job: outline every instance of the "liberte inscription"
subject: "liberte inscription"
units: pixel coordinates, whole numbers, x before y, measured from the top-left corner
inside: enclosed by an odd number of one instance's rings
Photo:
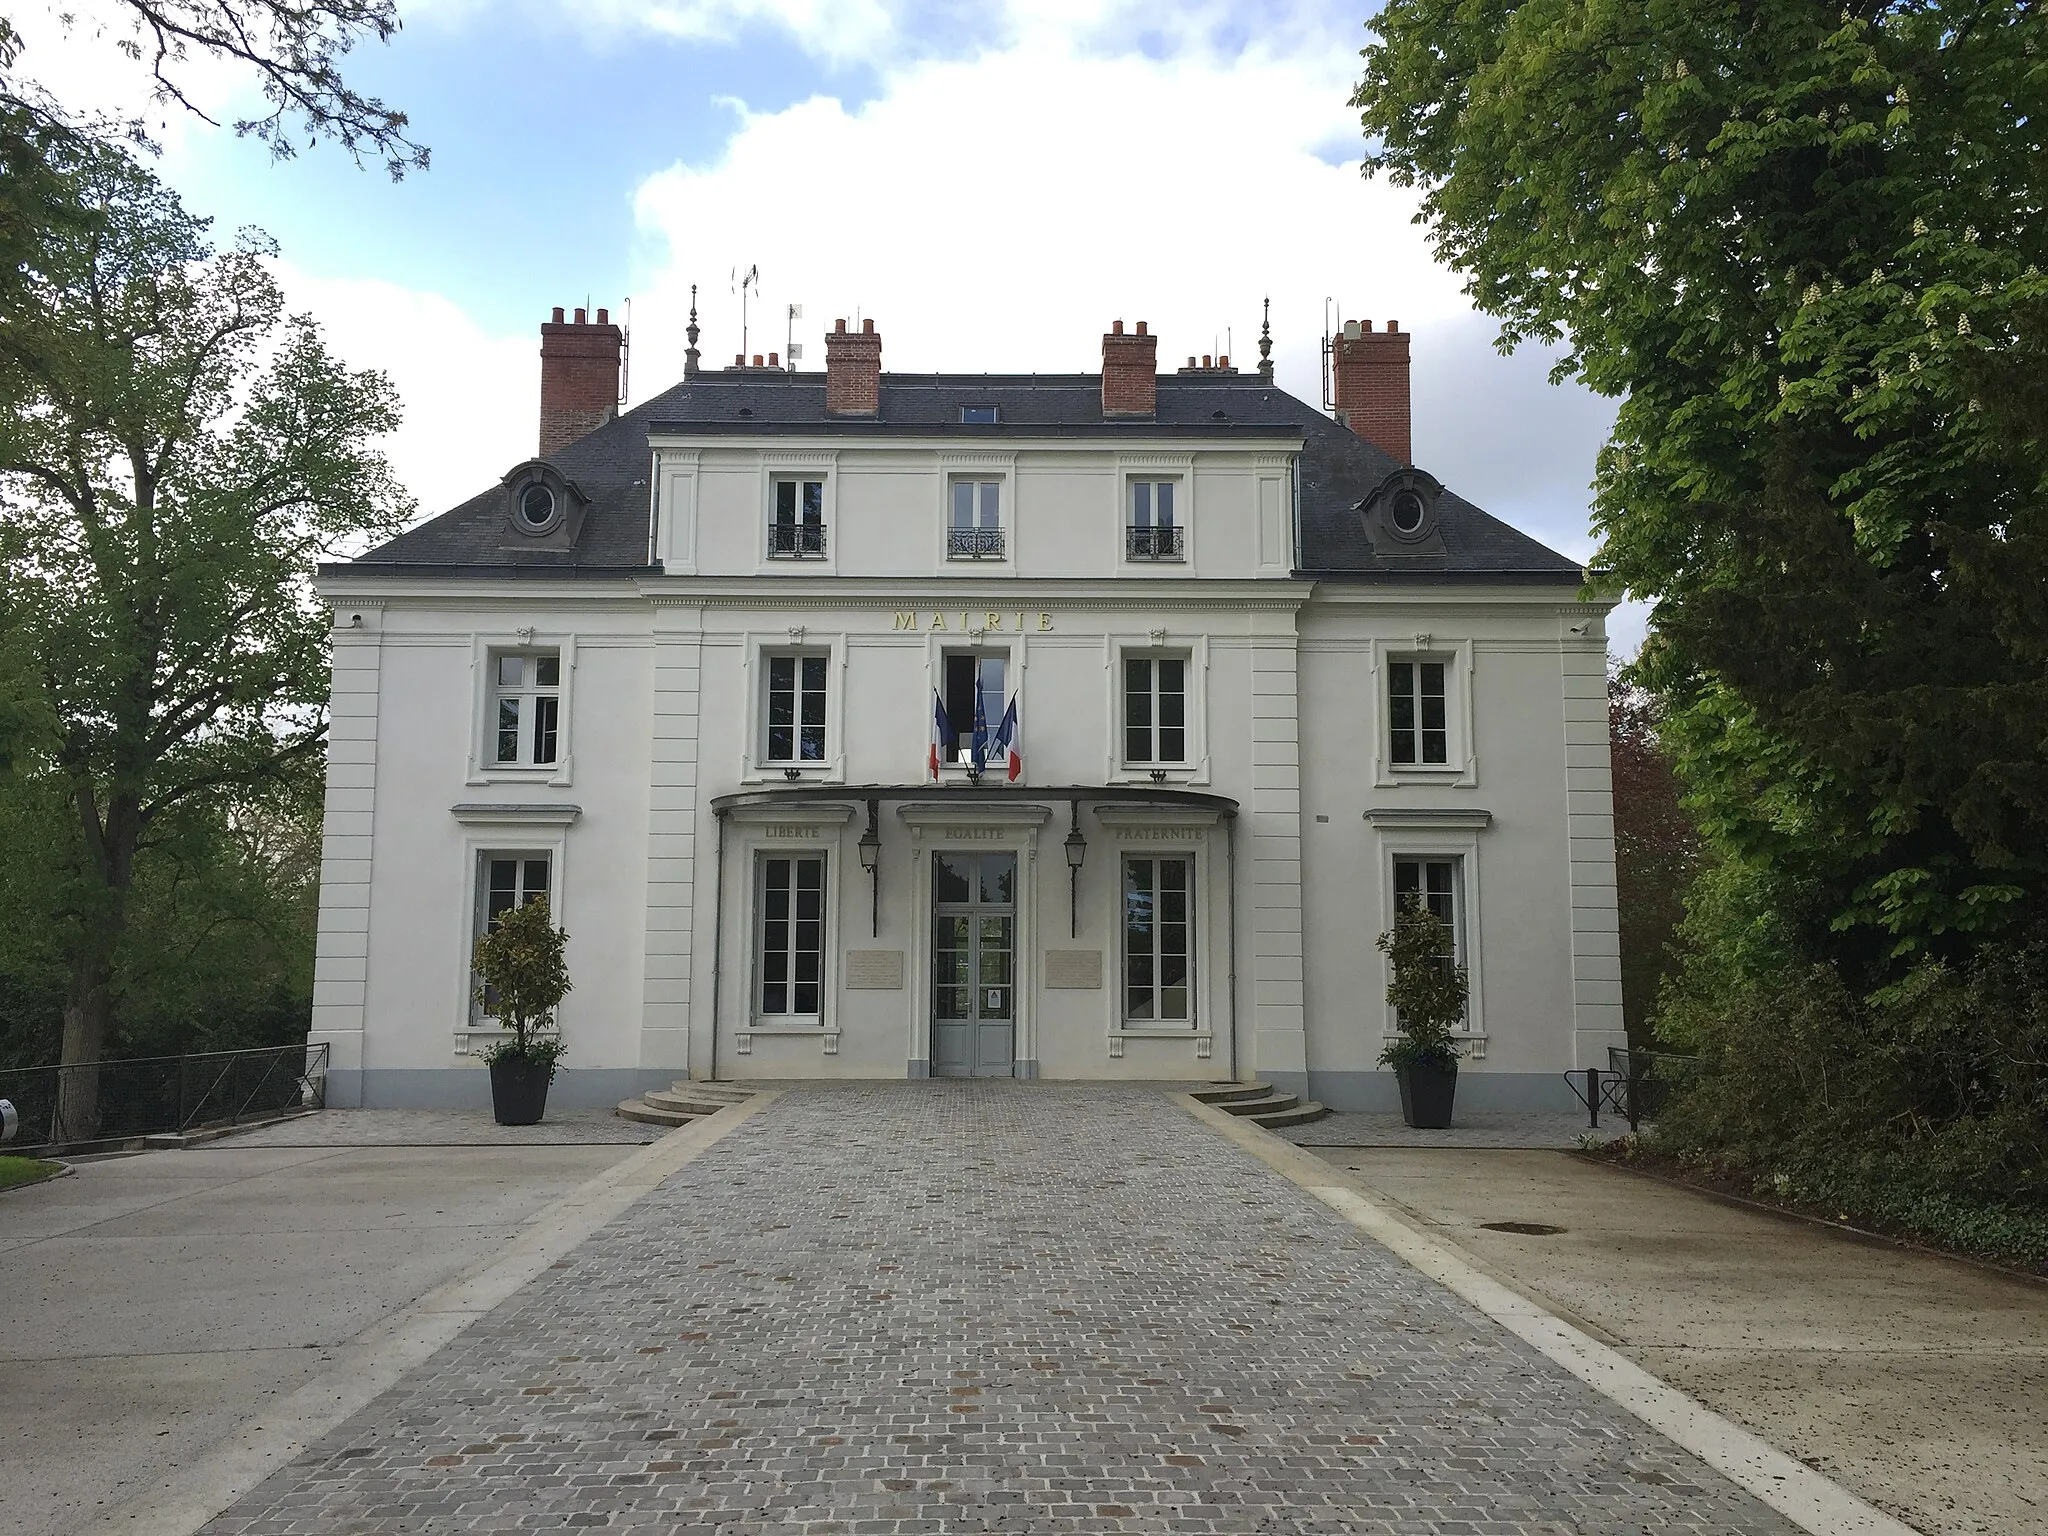
[[[900,990],[904,987],[905,961],[902,950],[847,950],[845,958],[845,986],[850,989]]]

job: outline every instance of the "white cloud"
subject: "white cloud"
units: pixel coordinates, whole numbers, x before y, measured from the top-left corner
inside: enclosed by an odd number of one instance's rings
[[[386,445],[396,473],[418,499],[423,514],[442,512],[490,485],[502,472],[535,453],[538,425],[538,336],[509,338],[489,335],[450,299],[377,281],[317,278],[280,261],[275,267],[292,309],[313,313],[333,350],[352,367],[381,369],[393,380],[404,406],[404,422]]]

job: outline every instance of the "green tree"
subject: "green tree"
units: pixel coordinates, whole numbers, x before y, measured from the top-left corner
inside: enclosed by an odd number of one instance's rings
[[[1616,582],[1658,604],[1636,675],[1668,701],[1664,725],[1706,833],[1733,856],[1823,892],[1816,945],[1862,986],[1889,978],[1915,953],[1966,954],[1985,936],[2040,916],[2048,881],[2048,556],[2042,427],[2048,423],[2048,16],[2021,0],[1392,0],[1379,17],[1357,93],[1373,172],[1419,188],[1429,237],[1510,346],[1530,339],[1562,346],[1560,370],[1623,402],[1596,475],[1596,520]]]
[[[150,174],[119,151],[83,144],[68,167],[81,215],[45,234],[25,275],[29,302],[0,315],[0,677],[10,680],[18,718],[15,772],[58,783],[70,817],[56,903],[66,976],[62,1052],[65,1062],[98,1061],[109,1038],[140,856],[189,833],[194,815],[256,806],[316,764],[324,737],[327,620],[308,583],[316,560],[350,541],[396,531],[412,510],[375,443],[398,421],[394,395],[382,375],[349,371],[330,355],[309,318],[287,316],[256,236],[222,249]],[[91,1102],[68,1105],[70,1123],[91,1123]]]
[[[1397,911],[1394,928],[1379,934],[1375,946],[1388,957],[1390,975],[1385,998],[1396,1010],[1401,1037],[1386,1044],[1379,1057],[1380,1064],[1399,1068],[1421,1063],[1454,1072],[1461,1048],[1453,1030],[1466,1013],[1468,993],[1468,969],[1456,961],[1454,939],[1448,926],[1418,899],[1411,898]]]
[[[1610,735],[1622,994],[1625,1024],[1632,1044],[1647,1048],[1660,987],[1675,963],[1672,947],[1685,916],[1686,895],[1699,866],[1699,836],[1681,801],[1681,787],[1660,735],[1660,706],[1655,696],[1616,677],[1609,678]]]
[[[553,926],[548,900],[541,896],[502,913],[474,946],[473,967],[478,980],[474,998],[487,1014],[512,1030],[510,1037],[492,1043],[484,1052],[487,1063],[511,1057],[553,1070],[565,1051],[558,1023],[559,1004],[572,988],[566,965],[567,931]]]

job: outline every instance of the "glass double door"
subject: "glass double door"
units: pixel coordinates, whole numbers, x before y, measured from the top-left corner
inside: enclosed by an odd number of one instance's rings
[[[1015,1050],[1014,998],[1017,858],[1013,852],[985,853],[938,851],[933,856],[932,1072],[938,1076],[1011,1076]]]

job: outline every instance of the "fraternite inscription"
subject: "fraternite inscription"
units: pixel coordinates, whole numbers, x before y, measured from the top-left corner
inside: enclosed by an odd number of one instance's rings
[[[900,990],[904,987],[905,959],[902,950],[847,950],[845,957],[845,986],[850,989]]]
[[[1102,985],[1102,954],[1101,950],[1050,949],[1045,952],[1045,984],[1048,989],[1099,989]]]

